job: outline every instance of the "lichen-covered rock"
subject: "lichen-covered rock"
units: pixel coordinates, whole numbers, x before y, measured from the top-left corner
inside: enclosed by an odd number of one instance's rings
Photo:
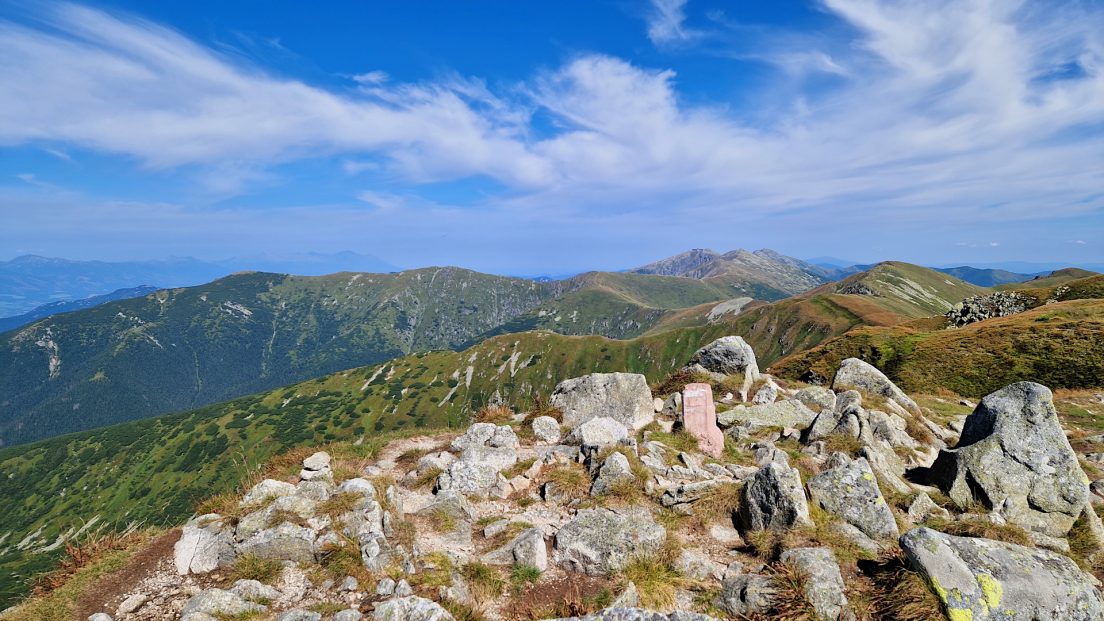
[[[549,561],[546,544],[543,532],[538,528],[531,528],[518,535],[512,543],[511,550],[514,566],[532,567],[542,571],[547,570]]]
[[[297,490],[296,486],[286,482],[270,479],[265,479],[253,486],[247,494],[241,499],[240,506],[246,506],[259,504],[269,499],[288,496],[295,494]]]
[[[739,515],[741,523],[746,530],[784,530],[795,526],[812,524],[800,476],[797,470],[786,465],[776,462],[770,462],[761,468],[745,483]]]
[[[793,394],[793,398],[803,403],[808,407],[816,411],[832,410],[835,406],[836,398],[835,394],[831,389],[821,386],[810,386],[797,391]]]
[[[285,560],[295,562],[311,562],[315,560],[316,550],[316,532],[310,528],[293,524],[289,522],[284,522],[273,528],[265,529],[255,534],[238,545],[237,549],[240,555],[245,556],[250,555],[266,559]]]
[[[777,398],[779,394],[779,386],[774,382],[773,378],[767,377],[766,382],[757,389],[751,400],[753,404],[762,404],[773,403]]]
[[[765,613],[772,607],[776,591],[773,580],[768,576],[756,574],[737,574],[726,577],[722,582],[721,590],[714,602],[718,608],[736,617],[742,617]]]
[[[624,482],[631,482],[635,480],[629,461],[622,453],[614,451],[608,456],[599,469],[591,488],[590,494],[596,496],[606,493],[617,484]]]
[[[830,548],[796,548],[785,551],[779,559],[793,568],[801,579],[806,599],[813,608],[818,618],[827,621],[848,621],[856,619],[844,591],[844,584],[838,564]]]
[[[359,610],[351,608],[337,612],[333,617],[333,621],[360,621],[363,619],[363,615]]]
[[[394,598],[377,604],[373,614],[375,621],[456,621],[452,615],[438,604],[430,600],[415,596],[407,596]]]
[[[188,600],[181,612],[181,618],[186,619],[189,615],[198,614],[204,614],[219,617],[228,617],[253,612],[262,612],[266,610],[265,606],[246,601],[234,593],[217,588],[202,591]]]
[[[654,521],[646,510],[639,508],[627,508],[616,511],[609,509],[588,509],[580,511],[575,517],[562,526],[555,536],[555,563],[570,570],[591,575],[603,575],[622,569],[634,556],[658,553],[666,537],[666,530]]]
[[[473,423],[464,434],[454,440],[451,444],[452,449],[461,452],[474,447],[484,447],[517,449],[520,444],[515,432],[510,426],[506,425],[499,426],[492,423]]]
[[[980,538],[958,537],[921,527],[905,533],[899,542],[909,562],[927,577],[933,590],[942,601],[951,619],[1018,621],[1058,620],[1069,621],[1098,621],[1104,618],[1104,602],[1091,577],[1080,570],[1070,558],[1053,552]]]
[[[1089,499],[1089,482],[1060,425],[1050,390],[1040,384],[1019,382],[986,396],[966,420],[957,448],[941,451],[931,469],[932,480],[959,506],[964,508],[976,502],[988,507],[1009,522],[1050,537],[1065,537]]]
[[[861,458],[838,465],[809,479],[808,484],[811,500],[830,514],[837,516],[858,529],[867,536],[876,540],[896,538],[899,533],[892,511],[881,494],[875,477],[866,459]]]
[[[557,385],[550,398],[550,404],[561,411],[563,424],[570,428],[597,417],[611,417],[628,428],[638,430],[654,420],[654,412],[652,396],[645,376],[631,373],[594,373],[582,377],[565,380]]]
[[[1038,303],[1033,297],[1017,292],[1005,292],[1001,291],[985,295],[968,297],[958,304],[945,314],[950,324],[955,327],[961,327],[975,322],[997,317],[1002,317],[1023,312],[1028,308]]]
[[[832,386],[837,392],[850,389],[854,389],[881,396],[896,403],[907,410],[919,413],[918,405],[879,370],[868,363],[857,358],[848,358],[842,362],[833,380]]]
[[[559,442],[562,436],[561,426],[557,420],[549,416],[540,416],[533,419],[531,426],[535,438],[539,443],[546,444],[555,444]]]
[[[486,496],[489,492],[499,481],[499,470],[496,465],[461,459],[450,465],[449,469],[438,477],[437,486],[438,490],[445,490],[467,495]]]
[[[718,423],[724,427],[740,426],[749,428],[753,430],[769,427],[778,427],[804,429],[810,425],[817,417],[817,413],[810,409],[803,403],[795,399],[789,399],[771,403],[748,406],[740,405],[717,414]]]
[[[297,608],[281,612],[277,617],[275,621],[321,621],[322,617],[321,613]]]
[[[179,575],[210,573],[222,565],[228,565],[235,557],[231,529],[224,519],[216,514],[206,514],[193,519],[183,526],[181,537],[174,545],[174,564]]]
[[[257,602],[275,600],[282,597],[282,593],[273,587],[260,582],[256,580],[237,580],[229,590],[231,592],[246,600]]]
[[[629,432],[623,424],[610,417],[597,417],[586,421],[573,429],[566,439],[567,442],[581,446],[585,450],[590,451],[617,444],[629,437]]]
[[[688,366],[724,376],[737,376],[742,377],[741,400],[747,400],[748,392],[751,386],[759,377],[759,371],[754,351],[740,336],[727,336],[718,339],[699,349],[688,361]]]

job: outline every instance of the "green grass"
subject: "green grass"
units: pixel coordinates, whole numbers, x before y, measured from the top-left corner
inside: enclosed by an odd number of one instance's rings
[[[273,583],[279,576],[282,570],[282,564],[276,560],[259,558],[251,555],[239,557],[227,572],[228,579],[232,582],[239,580],[254,580],[268,584]]]

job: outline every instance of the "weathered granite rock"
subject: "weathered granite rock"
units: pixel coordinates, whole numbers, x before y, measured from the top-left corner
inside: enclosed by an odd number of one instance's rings
[[[772,403],[748,406],[739,405],[732,409],[718,413],[717,418],[720,425],[725,427],[738,426],[744,426],[753,430],[769,427],[804,429],[810,425],[817,417],[817,413],[810,409],[803,403],[795,399],[789,399]]]
[[[622,482],[630,482],[635,480],[629,461],[622,453],[614,451],[608,456],[600,467],[592,485],[590,493],[594,496],[598,496],[608,492],[616,485]]]
[[[1093,584],[1093,578],[1081,571],[1070,558],[1053,552],[980,538],[958,537],[921,527],[905,533],[900,539],[900,544],[909,562],[927,577],[934,591],[944,604],[950,619],[1028,621],[1046,620],[1085,621],[1104,619],[1104,600]]]
[[[266,610],[265,606],[246,601],[234,593],[220,589],[207,589],[195,595],[188,600],[181,611],[181,616],[184,620],[190,615],[198,613],[216,616],[228,616],[241,615],[251,612],[262,612]]]
[[[321,613],[310,611],[303,609],[296,608],[282,612],[277,616],[276,621],[321,621],[322,617]]]
[[[751,401],[754,404],[762,404],[773,403],[778,398],[780,387],[774,382],[773,378],[767,377],[766,382],[757,389]]]
[[[1051,537],[1065,537],[1089,499],[1088,480],[1060,425],[1050,391],[1042,385],[1026,382],[1013,384],[984,398],[972,414],[966,420],[957,448],[941,451],[931,469],[931,478],[959,506],[964,508],[975,502],[983,504],[1009,522]]]
[[[267,585],[256,580],[237,580],[229,590],[232,593],[246,600],[257,602],[266,600],[271,601],[278,599],[282,597],[282,593],[274,587]]]
[[[793,398],[801,402],[811,409],[818,412],[826,410],[834,410],[836,399],[835,393],[831,389],[821,386],[810,386],[797,391],[793,394]]]
[[[830,514],[841,518],[871,538],[877,540],[897,537],[899,533],[892,511],[881,494],[875,477],[866,459],[860,458],[832,468],[810,478],[808,484],[811,500]]]
[[[549,416],[539,416],[532,420],[531,426],[534,436],[539,443],[546,444],[555,444],[559,442],[562,436],[561,426],[557,420]]]
[[[779,559],[792,567],[802,579],[806,598],[816,613],[818,618],[827,621],[855,620],[855,616],[849,605],[844,589],[844,584],[838,564],[830,548],[795,548],[785,551]]]
[[[626,565],[633,556],[657,553],[662,546],[666,536],[666,530],[654,521],[646,510],[639,508],[627,508],[616,511],[609,509],[587,509],[580,511],[556,533],[554,561],[569,570],[592,575],[602,575],[617,571]]]
[[[683,391],[683,401],[682,425],[685,430],[697,439],[699,448],[703,453],[719,458],[724,449],[724,436],[717,424],[717,416],[711,386],[704,383],[692,383],[686,385]]]
[[[106,613],[98,612],[91,615],[87,618],[87,621],[114,621],[112,617]]]
[[[377,604],[373,614],[375,621],[455,621],[454,617],[438,604],[430,600],[415,596],[393,598]]]
[[[595,373],[559,382],[550,398],[550,404],[562,412],[563,424],[570,428],[597,417],[610,417],[631,429],[638,430],[654,420],[652,396],[645,377],[639,374],[623,373]]]
[[[772,607],[776,591],[773,580],[768,576],[756,574],[737,574],[726,577],[722,582],[722,588],[714,603],[720,609],[736,617],[742,617],[765,613]]]
[[[580,617],[553,619],[548,621],[720,621],[705,614],[682,611],[681,610],[669,613],[660,613],[638,608],[624,608],[612,607],[599,612]]]
[[[338,612],[333,616],[333,621],[360,621],[363,619],[363,615],[358,609],[347,609]]]
[[[630,436],[626,427],[615,419],[607,417],[598,417],[590,419],[574,428],[568,436],[566,442],[582,446],[588,452],[608,446],[616,445]]]
[[[907,410],[919,413],[919,406],[891,381],[877,368],[857,358],[848,358],[842,362],[833,380],[832,388],[838,392],[850,389],[854,389],[881,396],[896,403]]]
[[[784,530],[795,526],[812,524],[799,473],[796,469],[777,462],[769,462],[745,483],[739,515],[741,523],[746,530],[761,530],[765,529]]]
[[[295,494],[297,490],[296,486],[287,482],[270,479],[265,479],[253,486],[240,502],[242,507],[258,504],[273,498],[289,496]]]
[[[1038,302],[1034,298],[1018,292],[1005,292],[1001,291],[985,295],[967,297],[945,314],[950,324],[955,327],[961,327],[975,322],[997,317],[1002,317],[1023,312]]]
[[[740,336],[726,336],[716,340],[698,350],[687,363],[689,367],[724,376],[734,376],[743,377],[740,392],[741,399],[747,401],[749,387],[759,378],[759,371],[754,351]]]
[[[316,532],[312,529],[287,522],[283,522],[274,528],[264,529],[237,545],[237,549],[240,555],[245,556],[250,555],[265,559],[286,560],[296,562],[311,562],[315,560],[316,550]]]
[[[206,514],[192,519],[183,527],[181,536],[174,546],[174,562],[177,573],[181,575],[210,573],[222,565],[228,565],[235,557],[232,534],[229,526],[223,518],[216,514]]]
[[[514,565],[535,568],[544,572],[548,567],[549,562],[547,548],[543,532],[538,528],[532,528],[523,532],[516,537],[511,547]]]
[[[451,491],[461,494],[469,495],[486,496],[489,492],[499,481],[499,470],[495,465],[487,463],[480,463],[476,461],[462,459],[451,464],[448,470],[439,475],[436,485],[439,491]]]

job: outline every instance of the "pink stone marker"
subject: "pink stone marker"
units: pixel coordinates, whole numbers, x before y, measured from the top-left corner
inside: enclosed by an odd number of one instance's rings
[[[704,383],[692,383],[685,386],[683,393],[683,427],[698,440],[699,447],[703,452],[716,458],[722,455],[724,444],[724,436],[717,424],[715,405],[713,400],[711,386]]]

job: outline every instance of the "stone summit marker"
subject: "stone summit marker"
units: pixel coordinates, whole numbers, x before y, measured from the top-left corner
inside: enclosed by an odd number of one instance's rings
[[[715,406],[710,385],[705,383],[694,383],[686,385],[683,391],[683,425],[686,431],[695,437],[698,441],[699,448],[705,453],[714,457],[720,457],[724,447],[724,435],[718,426]]]

